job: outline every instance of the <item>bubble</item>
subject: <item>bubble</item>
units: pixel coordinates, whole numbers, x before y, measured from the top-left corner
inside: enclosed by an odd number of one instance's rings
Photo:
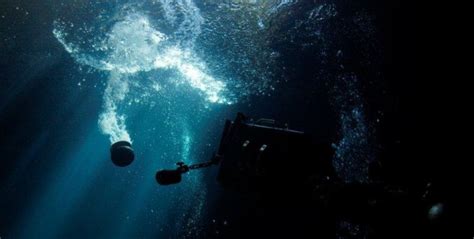
[[[117,113],[118,104],[123,101],[132,86],[131,79],[137,80],[133,76],[142,72],[172,70],[178,74],[179,80],[199,92],[207,102],[221,104],[229,104],[233,102],[225,97],[226,85],[223,81],[217,79],[209,73],[206,65],[194,52],[192,47],[196,38],[201,32],[202,18],[198,9],[192,1],[160,1],[164,10],[166,19],[170,25],[176,25],[177,18],[182,20],[174,33],[167,35],[155,27],[148,16],[138,9],[131,11],[127,8],[127,13],[108,30],[107,34],[95,37],[87,49],[95,49],[91,52],[83,50],[77,42],[67,40],[68,36],[67,27],[73,28],[74,24],[55,21],[53,33],[56,38],[63,46],[66,51],[81,65],[86,65],[98,70],[109,72],[107,87],[104,93],[104,110],[99,117],[99,126],[104,134],[108,134],[112,143],[121,140],[131,141],[125,122],[127,116]],[[156,90],[162,88],[150,87]]]

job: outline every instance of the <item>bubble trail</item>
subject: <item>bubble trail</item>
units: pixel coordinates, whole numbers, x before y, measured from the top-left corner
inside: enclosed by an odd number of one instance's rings
[[[78,63],[92,67],[96,69],[109,72],[107,87],[104,93],[104,110],[100,115],[98,120],[101,131],[109,136],[111,143],[121,140],[132,141],[126,127],[126,116],[118,113],[118,106],[125,98],[130,90],[130,80],[136,73],[167,69],[177,72],[183,82],[187,83],[191,88],[195,89],[210,103],[229,104],[233,103],[224,96],[226,90],[225,83],[216,79],[209,74],[205,64],[193,53],[192,44],[201,31],[201,25],[203,21],[198,9],[192,1],[181,1],[160,1],[165,12],[165,17],[170,25],[176,25],[177,17],[176,12],[182,11],[183,18],[175,33],[168,36],[155,28],[147,16],[139,11],[135,11],[125,15],[122,20],[115,23],[105,37],[98,37],[91,47],[106,57],[100,58],[87,53],[74,43],[68,41],[63,24],[56,22],[53,33],[57,40],[62,44],[64,48]]]

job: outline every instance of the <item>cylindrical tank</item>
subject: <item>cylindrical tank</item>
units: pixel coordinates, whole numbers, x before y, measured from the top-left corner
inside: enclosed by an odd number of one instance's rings
[[[119,141],[113,144],[112,144],[110,149],[111,155],[111,159],[112,161],[116,166],[123,167],[130,165],[133,161],[135,156],[132,147],[131,143],[126,141]]]

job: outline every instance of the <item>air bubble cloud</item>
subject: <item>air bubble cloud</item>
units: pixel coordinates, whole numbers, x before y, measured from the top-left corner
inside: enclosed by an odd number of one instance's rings
[[[169,35],[162,32],[154,26],[147,15],[137,10],[128,12],[112,26],[105,36],[97,37],[92,47],[97,54],[88,53],[75,43],[67,40],[67,34],[64,27],[65,23],[56,22],[53,33],[56,38],[77,62],[109,73],[107,85],[104,95],[104,110],[99,117],[99,125],[103,133],[108,134],[112,143],[121,140],[132,141],[126,127],[126,117],[117,112],[117,106],[125,97],[129,91],[130,84],[129,80],[134,74],[165,69],[175,71],[188,85],[196,90],[210,103],[227,104],[232,102],[225,97],[226,86],[224,82],[215,78],[209,73],[206,65],[193,51],[194,41],[201,31],[201,25],[203,21],[198,9],[191,0],[178,0],[176,1],[159,1],[155,3],[161,4],[165,19],[171,27],[177,25],[176,31]],[[178,19],[182,22],[177,23]]]

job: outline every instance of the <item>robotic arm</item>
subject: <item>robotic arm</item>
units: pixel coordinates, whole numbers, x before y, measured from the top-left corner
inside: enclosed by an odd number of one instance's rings
[[[329,144],[313,144],[309,136],[302,132],[289,129],[287,125],[278,124],[275,120],[265,119],[254,120],[247,117],[243,113],[238,113],[234,121],[227,120],[224,127],[218,150],[212,157],[210,161],[191,165],[187,165],[178,161],[176,169],[159,170],[156,174],[156,181],[161,185],[169,185],[181,182],[182,174],[198,169],[209,167],[213,165],[219,165],[218,181],[223,185],[247,190],[259,184],[274,182],[286,183],[301,180],[303,176],[316,172],[321,173],[330,173],[332,168],[330,161],[332,150]],[[134,159],[134,154],[130,143],[123,141],[111,145],[111,157],[114,164],[123,167],[129,165]]]

